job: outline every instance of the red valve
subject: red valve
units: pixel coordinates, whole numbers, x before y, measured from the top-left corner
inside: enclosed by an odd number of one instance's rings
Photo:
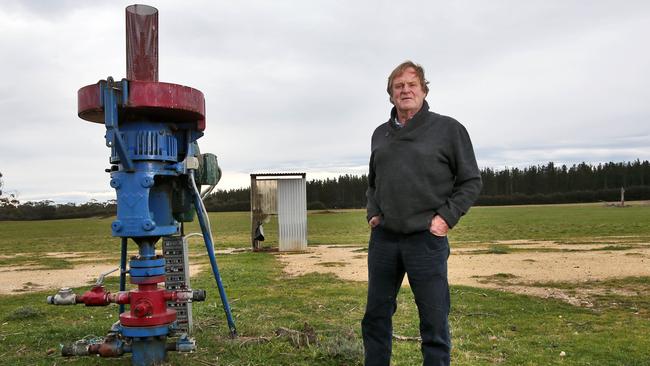
[[[172,309],[167,309],[166,296],[167,291],[161,288],[153,281],[164,281],[164,277],[160,278],[153,277],[142,283],[138,283],[138,289],[129,292],[129,296],[131,307],[131,311],[120,314],[120,321],[123,326],[132,327],[139,327],[158,326],[171,323],[176,320],[176,311]]]
[[[103,286],[94,286],[93,288],[77,298],[77,303],[83,303],[87,306],[105,306],[111,303],[109,298],[109,294]]]
[[[109,293],[104,287],[100,285],[101,286],[94,286],[88,291],[82,295],[77,295],[76,303],[82,303],[88,306],[106,306],[110,304],[110,303],[127,304],[129,303],[129,293],[125,292]]]
[[[142,300],[136,304],[134,308],[133,313],[136,317],[143,317],[152,315],[153,311],[153,307],[151,303],[147,300]]]

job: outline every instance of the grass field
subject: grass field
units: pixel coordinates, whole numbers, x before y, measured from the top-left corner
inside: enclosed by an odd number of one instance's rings
[[[238,340],[227,340],[227,327],[213,281],[206,270],[193,280],[193,287],[208,289],[208,301],[194,305],[198,352],[188,355],[170,354],[170,365],[360,365],[362,352],[359,325],[365,302],[365,284],[340,280],[331,275],[313,274],[288,278],[273,253],[242,253],[217,256],[240,335]],[[637,289],[635,296],[625,296],[615,292],[600,294],[593,308],[574,307],[560,301],[460,286],[452,287],[452,311],[450,316],[454,346],[452,356],[455,365],[650,365],[650,284],[645,276],[602,281],[598,287]],[[518,239],[553,240],[569,244],[611,239],[611,247],[650,242],[650,206],[639,204],[624,209],[595,205],[576,205],[501,207],[476,207],[451,233],[452,246],[462,247]],[[47,306],[44,300],[52,291],[0,296],[0,358],[8,365],[129,365],[128,357],[117,360],[86,358],[66,360],[59,356],[59,344],[76,340],[88,335],[103,336],[117,317],[117,307]],[[117,262],[120,241],[110,237],[110,218],[31,222],[0,222],[0,272],[11,266],[37,266],[54,269],[74,266],[73,261],[43,256],[50,252],[81,252],[81,256]],[[347,210],[332,212],[310,212],[309,219],[309,244],[366,244],[368,233],[363,210]],[[249,244],[249,213],[220,213],[210,215],[218,248],[247,248]],[[406,287],[400,295],[394,333],[408,337],[417,336],[417,312],[410,292]],[[395,341],[393,361],[394,365],[416,365],[421,362],[418,342]],[[300,339],[275,334],[280,327],[301,330],[306,326],[316,335],[308,345]],[[265,229],[272,245],[277,234],[271,222]],[[555,285],[567,288],[587,287],[591,284],[564,283]],[[197,254],[204,252],[197,239],[191,251]],[[107,286],[116,291],[116,279],[111,277]],[[195,224],[189,224],[185,232],[197,231]]]

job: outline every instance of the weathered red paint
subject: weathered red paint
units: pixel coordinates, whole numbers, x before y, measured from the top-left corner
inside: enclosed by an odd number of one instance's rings
[[[95,286],[89,291],[88,291],[82,295],[77,297],[76,302],[79,303],[83,303],[87,306],[105,306],[111,303],[109,297],[110,293],[102,286]]]
[[[205,101],[203,93],[196,89],[182,85],[160,82],[152,82],[130,81],[129,86],[128,109],[145,112],[149,115],[159,116],[171,122],[183,122],[196,121],[198,130],[203,131],[205,128]]]
[[[126,8],[126,60],[127,78],[129,87],[127,105],[120,106],[123,122],[138,119],[143,119],[160,122],[179,123],[193,122],[197,124],[197,130],[201,131],[205,130],[205,100],[202,92],[193,88],[177,84],[158,82],[158,12],[156,8],[144,5],[131,5]],[[91,122],[104,123],[104,111],[100,101],[100,88],[98,83],[82,87],[78,92],[78,114],[80,118]]]
[[[76,299],[76,303],[82,303],[88,306],[106,306],[112,303],[125,304],[130,304],[130,311],[120,314],[120,321],[122,325],[132,327],[140,327],[159,326],[171,323],[176,320],[176,311],[167,307],[167,301],[175,301],[181,298],[185,299],[186,294],[179,295],[178,291],[169,291],[158,287],[158,283],[164,281],[164,276],[158,276],[150,278],[155,280],[147,283],[138,283],[138,289],[126,292],[109,293],[104,286],[95,286],[82,295],[78,295]]]
[[[141,81],[158,81],[158,12],[156,8],[145,5],[136,4],[126,7],[126,59],[127,79],[132,81],[136,80]]]
[[[100,101],[100,90],[99,83],[85,86],[78,90],[78,116],[87,121],[99,123],[104,123],[104,111]]]
[[[76,298],[76,303],[82,303],[88,306],[106,306],[110,304],[110,303],[127,304],[129,303],[129,292],[123,292],[111,293],[107,291],[104,286],[94,286],[88,291],[82,295],[78,295]]]
[[[119,107],[125,112],[126,121],[139,118],[171,123],[188,122],[196,122],[198,131],[203,131],[205,127],[205,101],[203,93],[196,89],[182,85],[162,82],[130,81],[129,86],[127,105]],[[91,122],[104,123],[104,112],[100,100],[100,90],[99,83],[82,87],[78,92],[78,114],[80,118]]]
[[[102,343],[92,344],[88,345],[88,354],[97,354],[102,357],[121,357],[124,353],[123,344],[116,339],[110,339]]]
[[[130,327],[138,327],[157,326],[169,324],[176,320],[176,311],[172,309],[167,309],[166,299],[168,291],[158,288],[156,284],[139,284],[138,289],[130,292],[130,312],[125,312],[120,315],[120,321],[122,325]]]

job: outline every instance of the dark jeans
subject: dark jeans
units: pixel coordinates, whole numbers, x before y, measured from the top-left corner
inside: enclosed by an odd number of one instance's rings
[[[397,307],[396,300],[405,272],[408,277],[418,310],[420,322],[421,348],[424,360],[423,365],[429,366],[449,365],[451,344],[448,322],[450,302],[447,274],[447,261],[449,254],[449,245],[446,237],[437,237],[427,231],[410,234],[398,234],[379,227],[372,229],[369,245],[368,256],[369,284],[366,311],[362,323],[365,359],[365,366],[389,365],[392,347],[392,317]]]

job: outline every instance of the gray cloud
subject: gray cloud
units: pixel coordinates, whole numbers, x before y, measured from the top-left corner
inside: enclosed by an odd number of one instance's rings
[[[192,86],[205,93],[209,124],[201,141],[202,150],[216,153],[225,172],[223,188],[247,185],[247,174],[253,171],[304,170],[314,177],[366,170],[371,130],[387,119],[389,109],[384,80],[392,68],[406,58],[424,64],[431,86],[428,101],[435,111],[457,118],[469,129],[481,166],[503,167],[554,162],[563,163],[650,159],[649,145],[650,55],[644,41],[650,29],[650,4],[644,1],[503,1],[406,2],[374,1],[295,1],[187,2],[163,1],[153,5],[160,10],[160,80]],[[4,55],[0,62],[5,75],[0,91],[0,166],[7,188],[19,191],[22,199],[82,199],[111,196],[104,170],[108,162],[108,149],[103,146],[103,126],[82,121],[76,117],[76,90],[111,75],[118,78],[124,77],[124,8],[129,2],[69,1],[8,1],[0,5],[0,45]]]

